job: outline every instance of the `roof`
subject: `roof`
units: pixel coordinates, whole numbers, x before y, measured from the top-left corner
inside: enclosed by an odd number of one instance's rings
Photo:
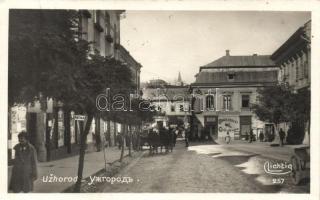
[[[270,55],[261,55],[243,56],[234,56],[226,55],[208,64],[201,67],[200,68],[200,72],[202,68],[217,68],[236,67],[264,67],[275,66],[274,62],[270,59]]]
[[[118,46],[120,50],[120,55],[123,60],[123,61],[127,62],[131,62],[134,63],[136,67],[141,68],[142,66],[139,62],[135,60],[136,59],[132,57],[132,56],[127,49],[120,44],[118,44]]]
[[[171,87],[159,88],[145,88],[143,91],[143,98],[147,99],[151,99],[158,100],[157,96],[158,97],[163,100],[167,100],[172,101],[181,99],[181,97],[188,99],[189,95],[189,86],[181,87],[182,86],[178,87],[170,86]],[[178,98],[180,99],[177,99]]]
[[[203,71],[199,73],[196,79],[196,82],[192,85],[204,85],[202,84],[209,85],[217,85],[244,84],[257,84],[262,83],[260,84],[269,83],[276,83],[278,74],[277,69],[273,69],[275,70],[263,71],[247,71],[225,72],[215,72]],[[229,74],[233,74],[234,77],[231,81],[228,77]]]
[[[277,62],[278,62],[284,58],[289,57],[293,55],[298,51],[309,43],[310,43],[310,39],[311,19],[304,24],[304,25],[300,27],[283,43],[271,56],[271,58]]]

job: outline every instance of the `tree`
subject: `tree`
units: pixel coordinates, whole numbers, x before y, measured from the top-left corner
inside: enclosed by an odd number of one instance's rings
[[[265,121],[272,123],[278,124],[282,122],[288,121],[288,116],[286,115],[287,113],[285,109],[288,102],[288,98],[290,97],[291,93],[290,91],[279,85],[275,86],[266,87],[261,89],[257,90],[258,94],[257,99],[257,103],[252,105],[252,107],[255,113],[260,120]]]
[[[132,146],[132,138],[133,140],[132,131],[132,126],[141,126],[143,122],[149,122],[153,120],[153,116],[157,113],[154,111],[154,107],[149,104],[151,103],[144,99],[140,98],[131,98],[130,95],[134,93],[134,89],[128,90],[122,90],[121,94],[125,101],[124,106],[125,111],[121,112],[115,110],[111,110],[106,112],[103,112],[101,116],[105,120],[111,119],[118,122],[123,123],[125,131],[121,132],[122,138],[121,144],[120,162],[122,162],[124,154],[124,140],[126,137],[128,144],[129,152],[129,156],[131,156]],[[120,94],[113,91],[113,95]],[[149,109],[141,109],[144,108],[149,107]],[[128,130],[129,127],[129,132]]]
[[[77,30],[78,26],[79,12],[72,10],[10,10],[9,41],[9,105],[13,105],[16,103],[22,103],[27,104],[34,101],[34,97],[41,94],[42,98],[52,98],[56,101],[63,102],[64,107],[68,109],[87,116],[84,130],[81,134],[80,145],[80,151],[78,171],[78,179],[74,189],[75,192],[79,192],[81,184],[84,160],[86,140],[90,129],[93,118],[100,111],[96,109],[96,97],[103,92],[106,88],[110,88],[114,91],[120,91],[132,87],[131,76],[131,72],[129,68],[118,61],[109,58],[105,58],[98,55],[90,55],[88,60],[89,43],[76,37],[79,33]]]
[[[252,109],[260,120],[268,122],[273,123],[278,127],[279,123],[290,122],[295,128],[297,124],[303,124],[309,121],[310,117],[310,90],[304,90],[296,92],[291,88],[280,84],[275,86],[265,87],[256,91],[258,92],[257,103],[252,105]],[[300,129],[294,128],[289,131],[294,131],[291,137],[295,138],[300,142],[302,137],[303,140],[303,134],[301,138],[301,134],[305,133]],[[290,142],[290,135],[289,140]]]

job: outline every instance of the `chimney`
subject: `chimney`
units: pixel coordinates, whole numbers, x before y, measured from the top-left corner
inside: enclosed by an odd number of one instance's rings
[[[226,56],[230,56],[230,50],[226,50]]]

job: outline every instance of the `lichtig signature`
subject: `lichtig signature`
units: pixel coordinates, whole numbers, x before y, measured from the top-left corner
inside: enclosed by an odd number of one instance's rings
[[[292,164],[285,162],[276,162],[266,161],[264,165],[264,169],[266,173],[274,175],[283,175],[288,174],[292,172]]]

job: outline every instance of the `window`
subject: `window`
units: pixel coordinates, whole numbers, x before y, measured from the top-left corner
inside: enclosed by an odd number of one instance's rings
[[[100,32],[96,30],[94,30],[94,45],[96,49],[96,50],[100,51]]]
[[[206,109],[209,110],[213,110],[214,108],[214,96],[212,95],[208,95],[206,98]]]
[[[250,96],[248,95],[242,95],[242,104],[241,102],[242,108],[249,108],[250,102]]]
[[[100,20],[100,11],[94,11],[93,13],[93,17],[94,23],[95,23],[99,24]]]
[[[83,36],[82,37],[84,38],[81,38],[88,41],[88,18],[83,18],[82,23],[82,32]]]
[[[175,106],[173,105],[171,105],[171,112],[175,112]]]
[[[231,110],[231,96],[229,95],[224,95],[223,98],[223,109],[226,110]]]
[[[303,68],[304,72],[304,77],[307,78],[308,78],[309,72],[308,73],[309,67],[308,58],[306,58],[306,61],[305,59]]]
[[[180,108],[180,112],[184,112],[184,105],[180,105],[179,108]]]
[[[296,73],[296,82],[298,82],[299,78],[299,60],[295,60],[294,63],[295,61]]]
[[[228,80],[234,80],[235,74],[233,73],[231,73],[226,76],[228,76]]]
[[[110,17],[109,13],[106,12],[105,14],[106,14],[105,18],[106,26],[106,31],[105,31],[107,36],[108,35],[110,34]]]

